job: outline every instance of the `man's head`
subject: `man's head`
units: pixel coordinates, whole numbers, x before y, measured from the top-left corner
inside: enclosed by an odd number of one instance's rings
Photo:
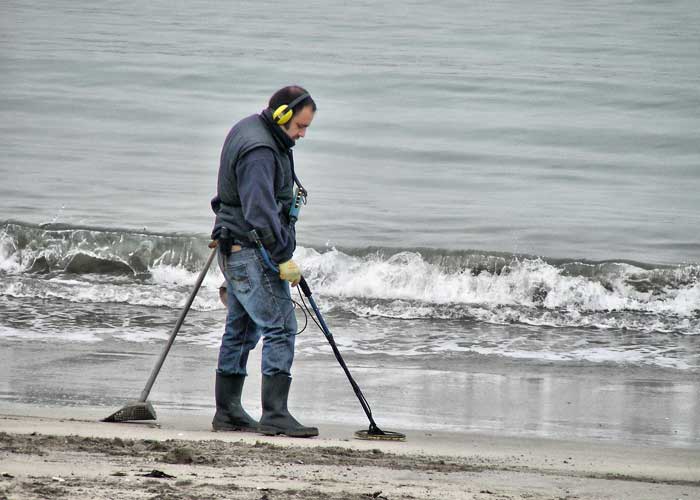
[[[312,122],[317,108],[313,99],[304,88],[297,86],[289,86],[281,89],[274,93],[269,100],[268,107],[273,113],[282,106],[287,106],[293,102],[291,119],[279,125],[292,140],[296,140],[305,136],[306,130]],[[281,112],[286,113],[288,109],[282,108]],[[306,96],[299,100],[300,96]]]

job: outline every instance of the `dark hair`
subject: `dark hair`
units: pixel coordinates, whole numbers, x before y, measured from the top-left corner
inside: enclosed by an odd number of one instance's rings
[[[296,98],[308,92],[307,90],[299,86],[293,85],[282,88],[277,91],[270,97],[268,105],[269,108],[274,111],[280,106],[291,103]],[[312,106],[312,111],[316,112],[317,108],[313,98],[309,95],[297,104],[292,110],[295,114],[308,105]]]

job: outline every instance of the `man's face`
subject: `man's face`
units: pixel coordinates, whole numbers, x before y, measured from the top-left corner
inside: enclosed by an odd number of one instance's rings
[[[310,125],[314,117],[313,107],[309,105],[302,108],[299,112],[295,113],[290,121],[282,127],[286,134],[293,140],[297,140],[304,137],[307,129]]]

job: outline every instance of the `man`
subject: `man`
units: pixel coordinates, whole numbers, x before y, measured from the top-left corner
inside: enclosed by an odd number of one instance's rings
[[[255,430],[267,435],[283,434],[295,437],[318,436],[317,428],[304,426],[291,416],[287,408],[297,324],[289,285],[296,286],[302,275],[292,257],[296,246],[294,222],[288,218],[294,195],[294,183],[300,184],[294,171],[292,148],[298,139],[303,138],[314,117],[316,104],[306,90],[296,85],[279,89],[270,99],[268,108],[258,115],[252,115],[238,122],[230,131],[222,149],[216,197],[211,202],[216,216],[212,238],[217,240],[219,264],[226,278],[228,314],[219,354],[215,390],[217,410],[212,423],[214,431]],[[258,423],[242,408],[241,397],[249,353],[263,337],[262,362],[262,416]],[[279,266],[279,274],[265,266],[251,234],[254,230],[271,258]]]

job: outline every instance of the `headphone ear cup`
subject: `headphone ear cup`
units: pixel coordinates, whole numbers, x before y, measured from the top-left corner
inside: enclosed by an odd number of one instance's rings
[[[284,125],[286,123],[293,117],[293,112],[286,103],[280,106],[273,112],[272,116],[275,122],[280,125]]]

